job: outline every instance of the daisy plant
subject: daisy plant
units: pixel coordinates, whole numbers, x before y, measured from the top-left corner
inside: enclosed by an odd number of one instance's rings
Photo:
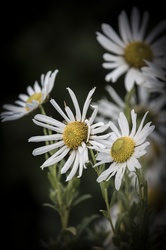
[[[91,116],[87,117],[88,110],[96,87],[90,90],[84,103],[82,111],[81,110],[75,93],[69,88],[67,89],[72,100],[75,112],[65,103],[64,112],[55,100],[51,98],[50,102],[57,112],[62,116],[62,120],[60,121],[52,117],[45,115],[43,109],[43,114],[39,114],[35,115],[33,122],[44,129],[44,135],[30,137],[28,142],[44,142],[45,145],[35,149],[32,152],[34,156],[43,154],[47,157],[45,161],[41,166],[42,170],[48,166],[49,172],[48,176],[52,186],[52,190],[50,196],[54,204],[54,208],[58,211],[61,219],[62,229],[64,234],[65,244],[67,248],[69,239],[66,239],[66,232],[69,232],[73,234],[78,233],[79,228],[68,226],[69,215],[73,205],[90,197],[88,194],[78,198],[78,190],[76,193],[76,188],[78,188],[80,182],[77,180],[82,176],[84,168],[85,170],[90,161],[89,156],[89,150],[98,147],[104,147],[102,142],[111,134],[109,133],[102,134],[108,129],[109,125],[102,122],[94,122],[97,114],[98,108],[97,106],[93,106],[93,111]],[[61,174],[66,174],[65,181],[68,182],[66,186],[61,179]],[[88,219],[90,222],[93,216]],[[61,192],[64,193],[61,198]]]
[[[159,231],[156,223],[155,212],[152,206],[152,197],[148,198],[149,188],[147,179],[150,174],[151,169],[147,167],[156,165],[157,159],[161,159],[160,168],[160,175],[156,179],[160,181],[161,173],[165,168],[165,155],[163,151],[165,144],[166,105],[165,78],[165,62],[164,45],[166,37],[163,33],[166,29],[166,20],[162,21],[147,34],[149,17],[149,12],[144,12],[141,22],[139,9],[132,7],[130,22],[124,9],[118,17],[119,36],[110,24],[103,23],[101,27],[103,33],[97,32],[97,40],[103,48],[109,52],[103,55],[104,61],[103,67],[112,71],[104,77],[107,82],[116,82],[123,75],[122,81],[125,92],[119,87],[117,92],[110,84],[105,85],[106,95],[95,102],[91,101],[97,87],[91,88],[86,97],[82,107],[75,92],[69,87],[66,88],[71,100],[71,106],[64,100],[63,109],[55,98],[50,98],[50,94],[53,88],[56,77],[59,70],[49,71],[44,75],[43,73],[39,84],[36,80],[33,86],[27,86],[27,94],[20,94],[14,105],[7,104],[3,105],[3,110],[0,114],[2,122],[17,120],[37,109],[39,112],[35,114],[31,123],[43,132],[32,135],[27,141],[40,145],[32,150],[33,156],[45,156],[40,167],[47,175],[50,187],[49,192],[50,203],[43,204],[53,209],[58,213],[60,221],[60,227],[55,239],[43,243],[44,249],[72,250],[76,249],[129,250],[145,249],[150,250],[164,249],[161,240],[166,229],[166,224]],[[87,194],[80,192],[80,186],[83,184],[88,172],[90,183],[95,188],[98,195],[104,203],[104,208],[98,210],[102,213],[85,216],[78,223],[70,221],[72,209],[85,200],[89,211],[89,198],[93,198],[91,191]],[[53,112],[49,116],[43,107],[45,102],[53,108]],[[159,158],[157,152],[162,152]],[[83,211],[82,207],[76,212]]]

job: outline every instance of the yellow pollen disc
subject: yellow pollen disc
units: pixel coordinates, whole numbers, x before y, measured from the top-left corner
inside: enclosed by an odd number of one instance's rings
[[[27,103],[32,103],[33,100],[35,100],[39,102],[40,104],[42,101],[42,93],[41,92],[39,93],[35,93],[28,98]],[[28,110],[29,110],[27,106],[26,108]]]
[[[88,127],[85,123],[76,121],[68,124],[65,128],[63,134],[63,140],[66,146],[70,148],[75,150],[80,146],[82,142],[86,142],[88,137]]]
[[[112,157],[115,162],[121,163],[126,161],[130,158],[134,151],[134,149],[135,143],[133,139],[129,137],[120,137],[122,138],[118,138],[113,144],[110,152]]]
[[[150,47],[145,43],[141,41],[136,41],[131,43],[125,48],[125,50],[124,57],[127,63],[131,66],[136,68],[140,68],[146,65],[145,61],[143,60],[145,59],[149,61],[152,61],[153,59],[153,53]]]

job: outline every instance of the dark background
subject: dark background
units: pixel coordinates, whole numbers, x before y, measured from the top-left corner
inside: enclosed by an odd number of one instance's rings
[[[122,9],[126,10],[130,16],[131,7],[135,6],[138,7],[142,14],[144,10],[150,11],[150,25],[154,25],[166,17],[165,10],[164,1],[151,1],[149,6],[149,1],[103,1],[92,1],[88,3],[81,1],[76,2],[72,1],[48,1],[40,2],[32,1],[11,2],[5,1],[1,7],[1,93],[0,103],[1,107],[5,103],[9,103],[13,104],[18,98],[18,93],[25,93],[28,85],[32,86],[35,80],[40,81],[40,75],[50,70],[60,69],[59,70],[51,97],[55,98],[60,105],[69,98],[66,87],[72,87],[82,105],[89,91],[93,86],[97,86],[97,89],[92,100],[96,100],[105,94],[104,88],[105,84],[104,78],[107,71],[101,67],[104,49],[97,43],[95,31],[101,31],[101,23],[105,22],[117,29],[117,24],[118,16]],[[37,145],[28,143],[28,138],[39,133],[37,128],[32,122],[33,114],[19,120],[0,124],[1,148],[1,197],[1,232],[2,237],[1,244],[6,249],[15,249],[34,250],[41,249],[40,242],[41,239],[47,240],[51,237],[54,237],[59,224],[59,218],[56,213],[49,208],[41,206],[42,204],[49,201],[48,193],[49,191],[49,185],[47,177],[47,171],[43,171],[38,167],[42,164],[44,157],[36,157],[32,156],[32,151]],[[90,193],[94,196],[88,203],[88,207],[84,204],[77,207],[72,216],[73,220],[96,213],[104,206],[98,187],[94,186],[89,183],[95,182],[96,177],[93,171],[89,169],[83,172],[81,192],[85,194]],[[46,107],[48,114],[54,110],[47,103]]]

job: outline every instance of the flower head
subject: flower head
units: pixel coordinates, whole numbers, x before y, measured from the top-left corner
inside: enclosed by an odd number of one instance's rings
[[[128,121],[126,117],[122,111],[119,115],[118,122],[120,129],[115,126],[113,122],[110,122],[110,127],[113,131],[109,139],[104,141],[105,149],[98,149],[99,152],[97,158],[99,162],[94,165],[94,167],[103,164],[107,163],[111,163],[108,169],[104,170],[99,176],[96,181],[100,182],[106,180],[108,181],[111,177],[115,175],[115,189],[119,190],[121,183],[126,167],[127,167],[129,171],[133,171],[137,168],[141,168],[141,164],[139,163],[138,159],[146,153],[145,148],[150,144],[145,140],[148,136],[154,129],[154,125],[151,125],[151,122],[149,122],[143,127],[144,122],[148,112],[146,112],[142,119],[138,128],[137,127],[137,114],[132,109],[131,114],[132,126],[130,132]]]
[[[5,111],[0,114],[2,121],[9,121],[18,119],[28,114],[34,110],[34,109],[38,108],[40,104],[44,103],[44,102],[52,90],[52,89],[54,85],[55,78],[58,72],[57,68],[54,72],[48,71],[46,75],[42,74],[41,77],[41,87],[37,81],[36,80],[33,87],[29,86],[27,88],[27,94],[21,94],[17,97],[20,99],[14,102],[18,105],[3,104],[3,108],[7,110]]]
[[[83,168],[86,168],[86,163],[89,162],[88,147],[93,148],[97,146],[99,147],[103,147],[102,140],[108,137],[110,134],[101,135],[97,135],[102,133],[109,127],[102,122],[94,123],[98,108],[94,105],[94,109],[90,118],[87,118],[87,113],[91,100],[91,98],[96,88],[93,88],[89,93],[84,104],[82,114],[77,100],[77,99],[73,91],[69,88],[67,88],[73,103],[75,110],[75,115],[69,107],[65,103],[65,113],[59,106],[54,99],[49,100],[53,106],[63,118],[62,122],[48,116],[39,114],[35,116],[33,120],[35,124],[51,130],[56,133],[50,135],[36,136],[30,138],[29,141],[32,142],[50,141],[54,141],[54,143],[41,147],[37,148],[33,151],[33,155],[38,155],[46,153],[55,150],[55,152],[43,163],[41,167],[42,169],[49,166],[53,165],[59,162],[66,157],[68,157],[64,165],[61,169],[61,173],[66,173],[70,168],[72,168],[66,180],[71,180],[79,169],[78,177],[82,177]]]
[[[146,65],[146,61],[152,62],[160,65],[162,60],[163,52],[163,47],[166,40],[166,36],[162,36],[157,39],[157,36],[162,34],[162,33],[166,28],[166,20],[161,21],[149,34],[146,34],[149,17],[148,11],[143,13],[142,23],[140,19],[140,14],[137,8],[133,7],[131,14],[131,23],[130,23],[125,11],[123,10],[119,16],[119,32],[120,36],[116,33],[114,29],[108,24],[103,23],[101,27],[104,34],[97,32],[97,40],[101,45],[105,49],[110,53],[104,53],[103,58],[106,62],[103,63],[103,67],[112,71],[106,75],[105,80],[108,81],[116,82],[118,78],[126,73],[125,78],[125,87],[127,91],[131,90],[135,83],[138,85],[145,83],[144,73],[140,70]]]

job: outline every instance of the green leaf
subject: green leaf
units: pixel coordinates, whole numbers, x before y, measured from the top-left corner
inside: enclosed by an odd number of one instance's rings
[[[120,225],[123,220],[126,216],[126,212],[125,212],[121,214],[120,214],[116,222],[115,229],[115,230],[117,233],[117,235],[120,229]]]
[[[69,227],[64,229],[66,230],[64,231],[67,231],[73,234],[74,235],[78,234],[77,233],[77,231],[75,227]]]
[[[87,199],[91,198],[93,197],[89,194],[85,194],[87,195],[83,195],[75,200],[73,203],[73,206],[75,206],[79,204],[81,202]]]
[[[112,195],[110,203],[110,208],[114,205],[117,198],[117,191],[115,190]]]
[[[48,203],[44,203],[43,206],[46,206],[51,208],[57,211],[59,211],[59,209],[54,205]]]
[[[91,222],[95,219],[99,217],[99,215],[95,214],[89,217],[85,217],[77,227],[77,236],[76,234],[77,238],[78,239],[81,234],[85,229],[86,228],[87,228],[90,223]]]
[[[108,212],[106,210],[102,210],[101,208],[100,212],[103,212],[101,213],[105,216],[104,217],[108,219],[109,217]]]

